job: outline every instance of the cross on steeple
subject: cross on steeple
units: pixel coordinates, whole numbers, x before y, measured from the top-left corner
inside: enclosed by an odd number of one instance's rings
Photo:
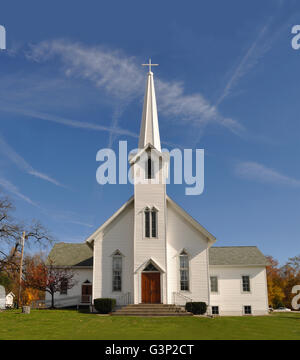
[[[149,66],[149,73],[151,73],[151,66],[157,66],[160,64],[152,64],[151,61],[151,57],[149,60],[149,63],[145,64],[142,64],[142,66]]]

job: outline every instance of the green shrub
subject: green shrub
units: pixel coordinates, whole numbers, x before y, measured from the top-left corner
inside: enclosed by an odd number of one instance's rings
[[[98,312],[102,314],[106,314],[112,312],[115,307],[116,303],[116,299],[110,298],[96,298],[98,299],[94,299],[94,304],[95,308]]]
[[[190,312],[194,314],[197,314],[202,315],[206,313],[207,307],[206,303],[204,302],[187,302],[185,306],[186,311]]]

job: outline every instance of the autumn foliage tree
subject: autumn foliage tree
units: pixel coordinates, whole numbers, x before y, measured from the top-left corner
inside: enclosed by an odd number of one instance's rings
[[[271,256],[267,256],[268,263],[267,270],[268,290],[269,302],[272,307],[277,308],[283,306],[290,308],[291,306],[292,299],[295,295],[291,292],[294,285],[300,285],[300,255],[292,258],[289,258],[286,264],[280,267],[278,261]]]
[[[268,265],[266,269],[267,273],[267,277],[268,293],[269,303],[272,307],[277,308],[281,306],[283,306],[284,294],[282,280],[280,274],[280,270],[278,266],[279,264],[277,260],[276,260],[271,256],[267,256]]]
[[[52,261],[48,259],[47,263],[43,262],[39,262],[35,264],[28,264],[25,269],[24,286],[26,288],[30,288],[35,289],[41,291],[48,292],[51,296],[51,308],[55,307],[54,297],[55,293],[68,290],[72,288],[76,283],[74,277],[75,273],[71,268],[65,267],[56,267]]]

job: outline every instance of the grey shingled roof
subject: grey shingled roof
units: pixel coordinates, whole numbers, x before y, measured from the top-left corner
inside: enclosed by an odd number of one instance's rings
[[[265,257],[256,246],[233,246],[231,247],[211,247],[209,250],[209,261],[210,265],[264,265],[268,264]]]
[[[265,257],[256,246],[234,246],[230,247],[211,247],[209,250],[209,261],[210,265],[260,265],[265,266],[267,262]],[[93,251],[84,243],[79,244],[77,243],[56,243],[50,253],[48,259],[52,259],[55,265],[64,266],[93,266]]]
[[[83,243],[65,243],[61,242],[54,245],[48,257],[48,262],[50,258],[55,265],[62,266],[93,266],[93,251],[89,248],[87,244]]]

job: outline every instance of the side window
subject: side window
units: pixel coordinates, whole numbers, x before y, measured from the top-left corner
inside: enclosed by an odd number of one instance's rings
[[[244,305],[244,314],[247,315],[251,315],[252,313],[252,309],[250,305],[246,305],[245,307]]]
[[[113,257],[113,264],[112,262],[113,272],[112,287],[113,291],[121,291],[122,287],[122,255],[118,252],[116,252]]]
[[[211,276],[210,278],[211,292],[218,292],[218,280],[217,276]]]
[[[60,283],[60,294],[63,295],[67,295],[68,285],[68,280],[66,279],[62,279]]]
[[[219,306],[212,306],[212,315],[219,315]]]
[[[242,286],[243,292],[250,292],[250,278],[247,274],[247,276],[242,276]]]
[[[184,251],[182,251],[179,257],[180,259],[180,270],[179,268],[180,276],[180,290],[183,291],[189,291],[189,263],[188,254]]]

